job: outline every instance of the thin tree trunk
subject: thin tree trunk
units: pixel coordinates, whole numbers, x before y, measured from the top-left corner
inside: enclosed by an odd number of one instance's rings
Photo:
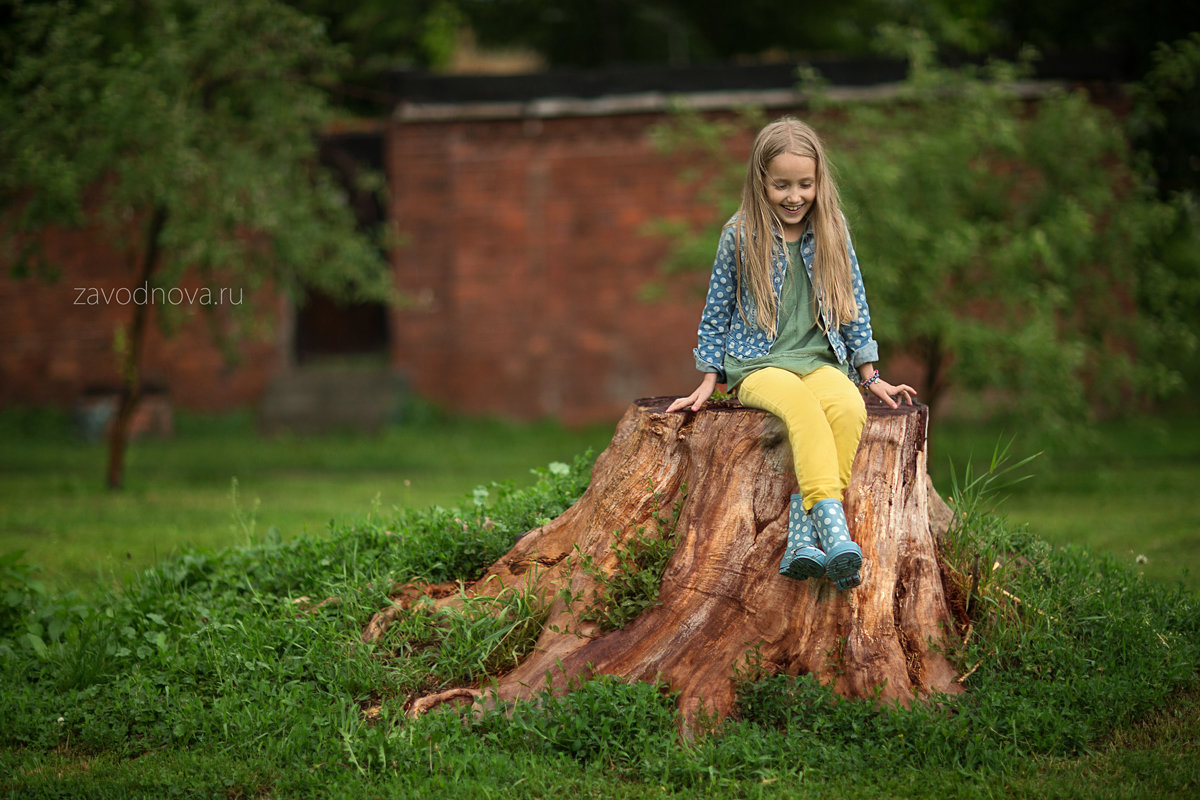
[[[939,408],[944,389],[945,352],[939,335],[927,340],[923,349],[925,358],[926,384],[923,400],[932,408]]]
[[[109,448],[106,486],[113,491],[123,486],[125,456],[133,418],[141,399],[142,389],[141,365],[150,309],[149,303],[134,303],[132,320],[122,359],[120,401],[109,431]],[[168,213],[166,207],[160,206],[155,209],[147,229],[145,249],[135,288],[146,285],[157,269],[161,258],[161,235],[167,220]]]

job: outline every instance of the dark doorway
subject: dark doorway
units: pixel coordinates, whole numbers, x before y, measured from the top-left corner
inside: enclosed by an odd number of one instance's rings
[[[293,344],[296,363],[303,364],[326,358],[371,357],[386,358],[389,342],[387,309],[383,303],[344,303],[320,292],[310,291],[303,304],[296,312]],[[320,154],[322,163],[338,176],[350,199],[360,230],[377,229],[385,221],[386,208],[378,193],[363,189],[359,184],[359,175],[365,169],[384,175],[384,134],[381,129],[328,135],[321,141]]]

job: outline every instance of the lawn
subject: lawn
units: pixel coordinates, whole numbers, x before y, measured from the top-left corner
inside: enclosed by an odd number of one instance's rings
[[[8,411],[0,417],[0,552],[25,550],[27,562],[40,564],[54,587],[80,586],[99,578],[120,580],[188,546],[212,548],[243,544],[276,529],[283,538],[325,531],[331,521],[344,522],[401,507],[451,506],[465,501],[476,486],[497,482],[528,485],[532,470],[608,444],[612,425],[570,430],[549,422],[522,425],[489,420],[447,420],[434,415],[371,436],[347,434],[306,437],[257,437],[250,414],[180,418],[175,438],[136,442],[130,451],[126,490],[115,493],[102,489],[105,446],[80,440],[63,414]],[[1013,521],[1027,523],[1036,535],[1054,544],[1081,544],[1114,554],[1156,581],[1183,581],[1194,592],[1200,592],[1200,477],[1200,417],[1105,424],[1097,428],[1086,445],[1046,442],[993,425],[943,424],[931,431],[930,472],[941,495],[950,496],[953,471],[960,475],[968,462],[984,467],[998,443],[1008,443],[1012,461],[1040,452],[1028,471],[1033,477],[1008,489],[1000,507]]]
[[[536,607],[515,605],[489,621],[462,614],[422,623],[417,615],[381,646],[360,643],[361,622],[386,602],[382,588],[408,575],[440,580],[475,575],[509,546],[512,534],[562,510],[587,482],[587,463],[574,455],[607,444],[612,428],[572,431],[556,426],[428,418],[372,436],[261,439],[246,416],[182,420],[176,438],[135,444],[125,492],[100,490],[103,448],[77,439],[61,416],[0,413],[0,551],[24,548],[41,573],[0,559],[0,796],[39,798],[277,797],[281,798],[446,797],[762,797],[1188,797],[1200,792],[1200,683],[1200,610],[1195,599],[1199,420],[1102,425],[1084,448],[1013,439],[1014,460],[1041,449],[1032,478],[1010,488],[1003,518],[968,533],[987,552],[1004,552],[1025,567],[982,589],[971,636],[948,653],[970,680],[965,694],[905,709],[837,699],[809,678],[778,676],[747,685],[742,715],[692,745],[676,739],[673,701],[667,688],[597,679],[564,698],[547,697],[507,714],[403,716],[405,698],[437,681],[487,680],[488,654],[472,642],[503,641]],[[997,428],[955,424],[933,429],[931,471],[942,494],[950,494],[951,466],[983,465],[1005,433]],[[298,611],[298,591],[338,601]],[[43,590],[38,577],[82,595]],[[1095,548],[1046,548],[1040,539]],[[1133,496],[1148,517],[1126,507]],[[474,486],[504,483],[476,496]]]
[[[984,468],[997,443],[1009,444],[1010,462],[1038,453],[1024,473],[1030,477],[1006,489],[998,507],[1012,522],[1027,524],[1034,535],[1056,545],[1083,545],[1110,554],[1152,580],[1174,583],[1181,581],[1195,594],[1200,590],[1200,468],[1200,417],[1180,415],[1168,420],[1155,418],[1102,424],[1072,441],[1041,440],[1015,427],[980,426],[952,423],[932,429],[930,447],[930,473],[941,494],[950,496],[953,472],[961,476],[967,460]]]
[[[611,437],[612,426],[569,430],[550,422],[520,425],[487,420],[448,421],[436,416],[371,435],[345,433],[308,437],[258,437],[249,413],[200,418],[182,415],[173,438],[136,441],[129,452],[125,489],[114,493],[103,488],[105,445],[81,440],[64,414],[9,411],[0,416],[0,551],[25,550],[25,561],[41,565],[50,584],[61,588],[83,586],[98,579],[120,580],[187,547],[213,548],[246,544],[276,529],[283,538],[325,531],[332,521],[344,522],[405,507],[460,504],[476,486],[502,481],[517,486],[532,483],[531,469],[566,460],[591,448],[601,450]]]

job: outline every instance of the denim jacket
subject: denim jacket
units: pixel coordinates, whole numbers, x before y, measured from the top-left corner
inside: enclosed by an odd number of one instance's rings
[[[741,360],[767,355],[774,340],[756,322],[757,312],[748,285],[741,286],[741,306],[746,316],[745,321],[738,309],[735,253],[738,223],[735,215],[723,230],[714,262],[705,304],[698,331],[698,345],[694,350],[697,369],[702,372],[716,372],[719,382],[725,383],[724,356],[728,353]],[[819,309],[831,348],[839,362],[855,368],[878,360],[878,344],[874,339],[860,270],[853,245],[847,232],[847,244],[852,270],[852,285],[859,313],[857,318],[835,329],[830,323],[832,315],[825,309]],[[776,241],[772,256],[772,282],[777,303],[781,295],[787,266],[786,246],[777,228],[774,232]],[[800,249],[808,279],[812,281],[812,262],[815,251],[815,237],[810,225],[802,236]]]

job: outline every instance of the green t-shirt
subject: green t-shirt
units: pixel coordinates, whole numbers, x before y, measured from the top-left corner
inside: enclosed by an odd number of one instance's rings
[[[838,361],[824,332],[816,322],[813,305],[813,292],[799,250],[800,241],[788,242],[789,254],[789,269],[785,278],[779,304],[777,337],[766,355],[749,359],[742,359],[726,354],[724,361],[728,387],[734,388],[750,373],[766,367],[778,367],[803,376],[827,364],[845,370]]]

